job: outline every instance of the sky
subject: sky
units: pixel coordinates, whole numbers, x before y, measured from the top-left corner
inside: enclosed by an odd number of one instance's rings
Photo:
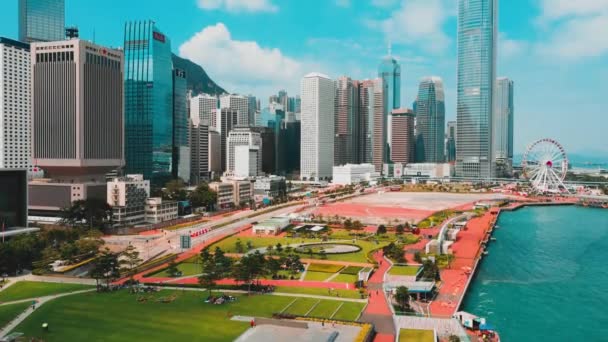
[[[420,77],[435,75],[444,79],[446,95],[446,121],[456,118],[456,0],[116,0],[94,1],[66,0],[66,25],[78,25],[82,38],[113,47],[122,46],[125,21],[152,19],[171,40],[173,52],[201,64],[214,81],[230,92],[256,95],[265,103],[269,95],[285,88],[291,96],[298,94],[300,79],[309,72],[318,71],[335,78],[344,75],[357,79],[374,78],[381,58],[387,54],[389,42],[402,70],[402,106],[411,108],[416,96]],[[515,84],[515,153],[523,153],[527,145],[537,139],[548,137],[556,139],[571,153],[608,156],[608,29],[608,0],[501,0],[499,4],[499,33],[497,75],[511,78]],[[17,38],[17,0],[4,0],[0,12],[0,36]]]

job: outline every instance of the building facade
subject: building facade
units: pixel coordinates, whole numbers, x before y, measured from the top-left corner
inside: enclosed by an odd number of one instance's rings
[[[375,165],[369,164],[348,164],[340,166],[333,166],[333,183],[343,185],[357,184],[361,182],[368,181],[373,181],[381,175],[376,170]]]
[[[418,95],[414,104],[414,108],[417,122],[416,131],[416,162],[425,162],[438,163],[444,161],[445,131],[445,99],[443,81],[438,77],[424,77],[420,82]]]
[[[113,223],[120,226],[140,224],[146,222],[146,202],[150,195],[150,184],[149,180],[144,180],[143,175],[127,175],[124,177],[118,177],[113,179],[107,183],[107,202],[112,208],[112,219]]]
[[[145,212],[146,218],[146,222],[153,224],[155,224],[167,221],[174,220],[178,218],[178,202],[174,201],[164,201],[160,198],[148,198],[146,202]]]
[[[222,172],[227,170],[228,158],[227,149],[227,142],[229,134],[237,124],[238,112],[227,108],[217,109],[218,120],[217,118],[218,125],[218,129],[220,134],[220,143],[221,147],[220,151],[221,155],[221,170]]]
[[[457,84],[457,127],[456,176],[462,177],[489,178],[494,175],[493,159],[492,117],[494,88],[496,69],[496,50],[498,26],[497,15],[498,8],[496,0],[458,0],[458,61]]]
[[[219,132],[214,130],[209,130],[208,139],[209,144],[208,155],[209,160],[208,163],[208,170],[210,174],[210,177],[221,174],[222,170],[222,157],[221,140],[221,136]]]
[[[27,173],[27,169],[4,169],[0,168],[0,193],[0,228],[27,227],[28,217],[28,194]]]
[[[496,84],[494,109],[493,128],[494,156],[496,165],[496,174],[500,177],[507,177],[512,174],[514,122],[514,104],[513,100],[514,94],[514,85],[513,81],[505,77],[497,78]]]
[[[286,195],[286,182],[285,177],[270,175],[272,176],[260,177],[256,177],[254,184],[254,194],[256,195],[263,196],[269,198],[274,198],[281,197]]]
[[[111,49],[78,39],[64,41],[31,43],[32,84],[33,158],[33,165],[42,168],[49,177],[57,179],[105,179],[105,173],[124,165],[124,123],[123,100],[123,51]]]
[[[234,157],[235,155],[234,168],[232,174],[237,177],[256,177],[262,174],[258,170],[259,161],[261,156],[260,146],[239,145],[234,147]]]
[[[186,75],[184,71],[179,69],[174,69],[173,72],[173,128],[172,145],[173,149],[172,158],[172,174],[174,179],[181,178],[184,182],[188,183],[190,179],[190,149],[188,141],[189,124],[188,99],[188,92],[187,88]]]
[[[392,131],[393,131],[392,139],[391,160],[394,163],[410,163],[414,161],[415,145],[414,129],[415,121],[415,115],[412,110],[403,108],[404,109],[396,109],[392,111],[391,116]]]
[[[234,172],[236,165],[236,153],[235,148],[238,146],[246,146],[251,147],[256,151],[255,161],[257,165],[257,175],[262,173],[262,159],[261,152],[263,147],[262,144],[262,139],[260,133],[256,132],[248,127],[237,127],[230,131],[227,141],[227,148],[226,152],[227,156],[227,163],[226,172]],[[252,153],[250,151],[246,154]]]
[[[210,133],[208,125],[207,126],[208,121],[203,121],[195,125],[191,120],[190,125],[189,143],[191,156],[190,159],[191,166],[190,167],[190,183],[196,185],[205,180],[210,179],[209,156],[210,149],[209,146],[209,139]],[[218,153],[219,151],[219,145],[218,147]]]
[[[56,41],[60,41],[65,39],[65,0],[19,0],[18,8],[19,16],[19,41],[29,43],[33,42]]]
[[[457,126],[456,121],[450,121],[447,123],[446,140],[446,151],[445,153],[447,162],[454,162],[456,159],[456,138]]]
[[[209,183],[209,188],[216,192],[217,195],[216,206],[217,209],[224,209],[229,208],[233,206],[235,201],[234,196],[234,187],[232,183],[217,182]]]
[[[0,37],[0,169],[25,169],[33,172],[32,163],[31,124],[31,67],[30,48],[28,44]]]
[[[358,90],[358,83],[346,76],[342,76],[336,80],[335,115],[335,123],[334,130],[335,134],[334,147],[334,165],[342,165],[357,162],[359,137],[359,130],[357,125],[359,121]]]
[[[146,179],[151,179],[154,184],[161,183],[172,176],[173,141],[173,68],[171,52],[171,46],[169,38],[158,29],[153,21],[138,21],[125,23],[124,40],[125,66],[124,84],[125,90],[125,115],[126,119],[125,132],[126,141],[125,148],[126,164],[125,168],[126,173],[137,174],[143,174]]]
[[[237,120],[234,126],[249,126],[249,99],[247,96],[232,94],[228,94],[220,96],[220,109],[228,109],[237,112]]]
[[[190,117],[195,123],[207,121],[209,126],[210,127],[217,127],[217,119],[216,110],[218,105],[218,101],[217,97],[206,94],[200,94],[190,99]]]
[[[385,151],[385,160],[390,156],[390,144],[392,133],[390,119],[391,110],[400,108],[401,88],[401,66],[391,54],[391,50],[389,46],[388,55],[383,58],[378,68],[378,77],[382,79],[386,100],[384,110],[386,134],[385,141],[387,151]]]
[[[301,179],[314,180],[328,179],[332,177],[332,170],[334,159],[334,125],[335,95],[334,82],[326,76],[318,73],[312,73],[305,76],[301,82],[302,113],[301,117],[302,125],[302,131],[307,133],[301,135],[301,168],[300,166]]]
[[[377,79],[361,81],[359,85],[359,109],[360,121],[359,128],[361,131],[359,135],[360,139],[359,150],[360,156],[359,161],[362,163],[370,163],[376,166],[376,171],[381,172],[383,163],[390,158],[385,154],[388,151],[386,141],[387,134],[386,126],[388,122],[387,117],[384,113],[387,99],[384,83],[382,77]]]

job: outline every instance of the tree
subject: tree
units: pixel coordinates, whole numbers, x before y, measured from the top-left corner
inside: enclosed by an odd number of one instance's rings
[[[294,275],[304,269],[304,266],[300,259],[300,256],[296,254],[292,254],[288,256],[287,256],[285,260],[285,265],[286,267],[292,275]]]
[[[167,273],[171,276],[169,277],[173,277],[178,276],[179,272],[180,272],[174,260],[173,260],[168,264]]]
[[[287,254],[291,254],[293,250],[293,247],[292,247],[288,245],[288,246],[285,247],[285,253]]]
[[[395,299],[397,302],[399,306],[402,311],[408,311],[410,310],[409,299],[409,291],[407,287],[403,286],[399,286],[396,290]]]
[[[273,258],[268,258],[266,264],[266,268],[269,274],[273,276],[277,276],[277,273],[281,270],[281,266],[282,264],[280,260]]]
[[[195,189],[195,190],[190,193],[188,197],[193,207],[204,207],[208,210],[212,208],[216,204],[217,198],[217,193],[210,188],[207,183],[200,183]]]
[[[98,256],[93,265],[90,275],[96,280],[97,284],[97,290],[100,291],[100,280],[105,280],[107,288],[113,280],[114,280],[120,277],[119,263],[117,254],[113,253],[106,247]]]
[[[275,247],[275,249],[279,254],[283,251],[283,247],[282,247],[281,243],[277,243]]]
[[[272,245],[268,245],[266,249],[268,255],[272,255],[273,251],[273,247],[274,248]]]
[[[353,223],[353,229],[355,230],[359,230],[363,229],[363,225],[359,220],[355,220]]]
[[[320,258],[323,259],[327,259],[327,255],[326,252],[324,248],[321,248],[319,251]]]
[[[233,269],[233,274],[235,279],[244,283],[248,283],[248,293],[251,289],[251,283],[266,272],[265,264],[266,260],[262,254],[258,251],[253,252],[255,253],[244,255],[235,266]]]
[[[235,249],[237,253],[241,253],[241,255],[244,251],[244,248],[242,243],[240,239],[237,239],[235,243]]]
[[[449,342],[461,342],[460,336],[459,338],[457,335],[450,335],[448,339]]]
[[[166,183],[162,193],[162,198],[166,200],[179,201],[183,201],[187,199],[187,195],[184,182],[180,179],[174,179]]]
[[[121,254],[119,259],[120,271],[129,275],[132,282],[137,266],[144,260],[139,258],[139,253],[135,247],[130,244]]]
[[[106,201],[105,199],[93,198],[88,198],[85,200],[79,200],[72,202],[71,206],[63,209],[61,213],[63,223],[72,226],[79,224],[86,224],[91,230],[94,226],[104,230],[111,224],[112,213],[112,209]]]
[[[420,251],[416,251],[414,254],[414,260],[418,263],[422,264],[423,262]]]
[[[216,285],[217,281],[224,278],[231,270],[232,262],[230,258],[226,257],[224,252],[217,246],[213,255],[205,247],[200,254],[202,272],[198,279],[200,285],[208,289],[210,296],[212,290]]]
[[[404,233],[404,225],[402,224],[398,224],[396,227],[396,234],[400,235]]]
[[[249,251],[253,249],[253,245],[251,241],[249,239],[246,243],[247,250]]]
[[[379,224],[377,231],[377,235],[387,234],[387,230],[386,226],[381,224],[380,226]]]
[[[348,218],[344,221],[343,225],[345,229],[349,230],[353,228],[353,223],[351,219],[349,218]]]
[[[435,262],[434,262],[429,259],[428,259],[424,261],[423,265],[422,278],[432,280],[440,280],[440,276],[439,269]]]

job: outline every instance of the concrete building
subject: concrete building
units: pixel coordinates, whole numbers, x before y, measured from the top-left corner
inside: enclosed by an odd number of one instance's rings
[[[232,179],[223,181],[227,183],[232,184],[233,192],[233,197],[234,205],[237,206],[244,205],[248,205],[253,198],[254,189],[251,181],[247,179]]]
[[[208,126],[216,128],[217,126],[217,117],[216,112],[218,105],[218,97],[207,94],[200,94],[190,99],[190,116],[192,120],[198,119],[198,122],[208,122]]]
[[[272,175],[264,177],[256,177],[254,184],[254,194],[256,195],[263,196],[269,198],[275,198],[287,195],[286,194],[286,184],[285,177]]]
[[[210,133],[208,125],[208,121],[203,121],[196,124],[191,119],[190,126],[189,142],[191,155],[190,160],[191,163],[190,168],[190,183],[197,186],[201,181],[210,179],[209,155],[210,151],[209,142]],[[222,157],[220,155],[217,159]],[[218,153],[219,151],[219,145],[218,147]]]
[[[144,180],[143,175],[127,175],[124,177],[115,178],[107,183],[107,202],[112,208],[112,219],[113,223],[120,226],[140,224],[146,222],[146,210],[147,200],[150,195],[150,180]]]
[[[334,165],[342,165],[356,162],[358,156],[359,132],[358,125],[359,121],[358,90],[358,82],[354,81],[348,77],[342,76],[336,80],[335,115],[334,138]]]
[[[217,200],[216,204],[218,210],[229,208],[233,206],[235,202],[234,193],[234,187],[232,183],[218,182],[209,183],[209,188],[216,192],[217,196]]]
[[[328,179],[332,177],[332,170],[334,159],[334,125],[335,95],[334,82],[325,75],[317,73],[310,73],[303,78],[301,82],[302,100],[302,131],[306,133],[301,135],[301,168],[300,166],[301,179],[314,180]]]
[[[289,217],[275,217],[265,220],[253,225],[252,230],[255,235],[277,235],[291,224]]]
[[[178,217],[178,202],[174,201],[164,201],[160,198],[148,198],[146,202],[145,211],[146,222],[154,224],[177,219]]]
[[[408,177],[433,178],[448,178],[454,175],[454,166],[448,163],[412,163],[406,165],[403,169],[403,176]]]
[[[348,164],[341,166],[333,166],[333,178],[332,183],[336,184],[345,185],[356,184],[365,181],[373,181],[380,177],[380,173],[376,171],[375,165],[371,164]]]
[[[217,110],[217,117],[218,127],[217,128],[220,134],[221,168],[222,172],[227,170],[228,159],[227,148],[227,142],[229,134],[233,129],[236,125],[237,121],[238,111],[234,111],[230,109],[223,108]]]
[[[240,95],[234,94],[229,94],[220,96],[220,109],[228,109],[237,112],[237,118],[235,126],[249,126],[249,100],[247,96]]]
[[[55,180],[47,179],[36,179],[28,183],[28,210],[30,215],[37,216],[45,216],[56,217],[60,216],[62,210],[71,206],[73,202],[90,198],[94,198],[103,200],[107,200],[107,186],[105,182],[96,181],[76,180],[68,182],[59,182]]]
[[[414,104],[414,109],[416,116],[416,162],[439,163],[444,161],[445,131],[445,99],[443,82],[439,77],[434,76],[421,78],[417,98]]]
[[[394,109],[391,114],[392,118],[391,122],[393,135],[392,136],[391,161],[394,163],[410,163],[414,161],[415,146],[414,137],[415,114],[412,110],[403,108],[403,109]]]
[[[263,147],[262,144],[262,139],[260,133],[256,132],[249,127],[237,127],[230,131],[227,141],[227,147],[226,151],[227,157],[227,161],[226,172],[235,172],[236,160],[235,148],[238,146],[242,146],[257,147],[258,156],[256,156],[257,162],[257,171],[256,175],[261,175],[262,171],[262,159],[261,152]]]
[[[237,177],[254,177],[259,176],[259,162],[261,155],[259,146],[240,145],[234,147],[234,154],[235,158],[233,174]]]
[[[494,155],[496,167],[496,173],[498,177],[508,177],[512,175],[513,152],[514,116],[514,85],[513,81],[504,77],[496,79],[495,99],[493,117],[493,129]]]
[[[65,0],[19,0],[18,6],[19,32],[19,41],[27,43],[45,41],[59,41],[65,38]]]
[[[31,124],[31,87],[30,48],[28,44],[0,37],[0,169],[25,169],[32,173]]]
[[[17,227],[27,227],[28,219],[28,196],[27,173],[27,169],[0,169],[0,228],[4,227],[5,229]]]
[[[262,159],[262,172],[266,174],[275,174],[277,166],[276,160],[277,162],[276,149],[277,151],[275,132],[275,126],[272,127],[251,127],[252,130],[259,133],[261,137],[262,141],[262,147],[260,151],[260,155]]]
[[[173,69],[173,118],[172,147],[173,145],[171,168],[173,179],[181,178],[184,182],[189,183],[190,179],[190,161],[191,153],[188,139],[189,127],[188,94],[186,75],[185,71],[178,69]]]
[[[124,165],[123,63],[123,51],[110,49],[82,40],[74,40],[37,43],[31,44],[32,83],[33,143],[33,164],[43,169],[52,178],[72,181],[79,178],[89,180],[105,180],[105,173]]]
[[[387,145],[386,143],[387,139],[386,132],[387,118],[384,112],[387,99],[387,95],[382,77],[377,79],[361,81],[359,85],[359,111],[360,121],[359,128],[362,132],[359,134],[360,140],[359,150],[360,156],[359,161],[362,163],[370,163],[375,166],[377,172],[381,172],[383,163],[389,159]]]
[[[208,164],[208,170],[210,174],[210,178],[212,178],[216,175],[220,175],[222,171],[222,156],[221,141],[221,137],[220,133],[214,130],[209,130],[208,137],[209,146],[208,155],[209,159]]]
[[[457,126],[456,121],[450,121],[447,123],[446,138],[446,162],[452,162],[456,160],[456,146]]]

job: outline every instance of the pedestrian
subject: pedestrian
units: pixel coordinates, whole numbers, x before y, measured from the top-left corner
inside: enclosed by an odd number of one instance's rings
[[[376,290],[376,295],[378,295],[378,290]]]
[[[255,321],[253,318],[250,322],[251,329],[252,328],[256,327],[255,326]]]

